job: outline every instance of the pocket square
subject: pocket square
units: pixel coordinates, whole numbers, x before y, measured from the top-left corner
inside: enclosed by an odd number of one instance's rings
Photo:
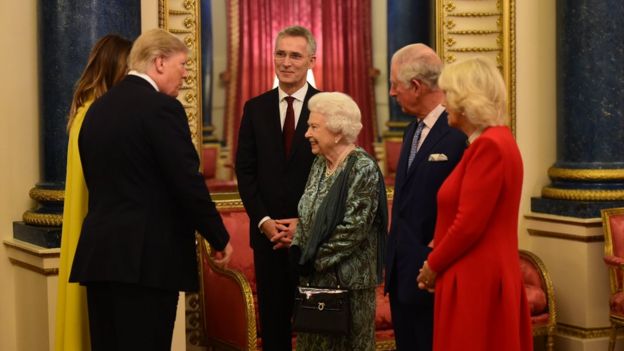
[[[437,162],[448,161],[448,157],[444,154],[440,153],[436,153],[434,154],[430,154],[428,158],[428,161],[433,162]]]

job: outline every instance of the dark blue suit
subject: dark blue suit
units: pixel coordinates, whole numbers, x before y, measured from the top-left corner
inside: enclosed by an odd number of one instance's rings
[[[418,121],[411,122],[405,132],[396,174],[391,227],[387,246],[386,263],[386,291],[390,293],[391,310],[397,345],[397,350],[428,351],[432,349],[433,309],[433,294],[418,288],[416,278],[431,249],[427,246],[433,238],[437,210],[436,199],[438,189],[461,158],[466,145],[466,136],[461,132],[449,126],[446,111],[438,119],[429,132],[418,151],[410,168],[408,170],[408,158],[412,141]],[[446,155],[447,161],[434,161],[429,159],[431,154],[441,154]]]

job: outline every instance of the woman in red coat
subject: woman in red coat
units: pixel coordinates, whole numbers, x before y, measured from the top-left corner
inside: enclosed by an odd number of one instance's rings
[[[439,79],[439,85],[445,92],[449,124],[463,131],[468,137],[469,145],[460,162],[442,185],[438,193],[438,214],[434,239],[434,247],[423,267],[418,278],[420,288],[435,291],[434,324],[434,350],[446,351],[461,350],[485,351],[490,350],[525,351],[533,349],[529,311],[520,274],[517,235],[518,215],[523,175],[521,155],[509,128],[505,126],[504,117],[506,102],[504,81],[494,63],[484,58],[473,58],[446,66]]]

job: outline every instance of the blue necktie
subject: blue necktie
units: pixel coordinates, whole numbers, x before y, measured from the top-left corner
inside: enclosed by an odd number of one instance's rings
[[[418,124],[412,140],[409,157],[408,160],[408,169],[410,168],[413,161],[417,152],[418,145],[421,134],[424,127],[424,123],[421,119]]]

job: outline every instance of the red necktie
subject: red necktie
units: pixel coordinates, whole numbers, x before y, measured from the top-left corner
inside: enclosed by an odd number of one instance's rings
[[[293,102],[295,98],[291,96],[284,97],[287,102],[287,107],[285,120],[283,128],[283,138],[285,150],[285,154],[287,158],[290,156],[292,141],[294,135],[295,129],[295,122],[294,113]]]

